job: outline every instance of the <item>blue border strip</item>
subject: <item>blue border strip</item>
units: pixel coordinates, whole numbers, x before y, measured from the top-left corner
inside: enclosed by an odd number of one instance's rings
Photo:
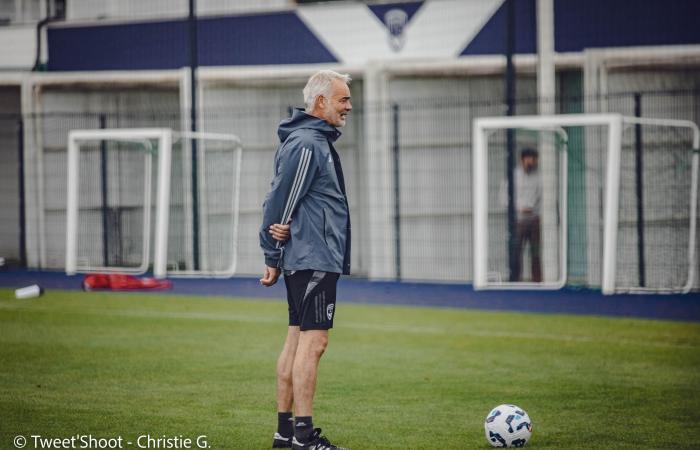
[[[411,283],[407,282],[379,282],[356,278],[341,278],[338,290],[338,297],[341,302],[388,305],[400,305],[540,313],[629,317],[700,322],[700,293],[681,295],[622,295],[604,296],[597,290],[568,288],[558,291],[489,291],[475,292],[470,284]],[[270,288],[263,288],[256,278],[237,277],[232,279],[174,279],[172,290],[164,292],[182,295],[285,299],[286,295],[282,281]],[[18,288],[37,283],[46,289],[81,290],[82,276],[68,276],[61,272],[39,271],[0,271],[0,288]],[[158,293],[165,291],[144,291]]]
[[[49,54],[48,69],[52,71],[173,69],[188,66],[188,20],[172,20],[84,26],[55,26],[48,29]],[[334,63],[337,59],[308,28],[294,12],[280,12],[263,14],[197,19],[199,66],[227,66]]]

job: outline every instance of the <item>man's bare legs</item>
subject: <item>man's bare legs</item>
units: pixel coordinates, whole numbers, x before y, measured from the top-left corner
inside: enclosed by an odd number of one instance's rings
[[[312,408],[316,385],[318,365],[327,345],[328,339],[328,330],[316,330],[300,331],[300,326],[289,326],[284,345],[277,362],[277,394],[278,416],[278,431],[275,436],[273,447],[289,447],[289,435],[299,433],[299,439],[308,439],[313,431]],[[293,407],[297,421],[297,432],[293,431],[291,424]]]
[[[316,385],[318,364],[327,346],[328,340],[328,330],[309,330],[300,332],[296,354],[294,360],[292,378],[295,416],[298,417],[312,416],[313,397],[314,397]]]
[[[287,336],[281,353],[278,359],[277,366],[277,398],[278,412],[292,412],[294,395],[293,392],[293,380],[292,375],[294,363],[299,341],[300,331],[299,326],[289,326]]]
[[[289,326],[284,346],[277,363],[277,398],[278,412],[286,412],[294,410],[295,416],[311,416],[316,384],[319,361],[327,346],[328,340],[328,330],[312,330],[300,332],[299,326]]]
[[[293,416],[292,412],[293,404],[293,397],[292,374],[295,356],[298,344],[300,331],[299,326],[289,326],[284,345],[277,362],[277,388],[278,424],[273,443],[273,448],[287,448],[291,447],[294,430]]]

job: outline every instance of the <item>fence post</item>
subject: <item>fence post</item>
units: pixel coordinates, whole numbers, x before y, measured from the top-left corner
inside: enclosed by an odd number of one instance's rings
[[[395,245],[395,261],[396,279],[400,281],[402,277],[401,268],[401,228],[400,205],[400,183],[399,130],[399,105],[395,102],[392,106],[392,113],[393,135],[392,145],[394,174],[394,223]]]
[[[25,268],[27,267],[26,245],[26,216],[25,193],[24,160],[24,122],[22,116],[20,116],[17,122],[18,156],[19,203],[19,222],[20,227],[19,244],[20,265]]]
[[[189,0],[188,30],[189,36],[189,55],[190,77],[190,130],[195,133],[198,129],[197,120],[197,93],[198,87],[197,80],[198,58],[198,27],[196,11],[196,0]],[[199,270],[200,266],[200,249],[199,210],[198,167],[198,142],[196,137],[193,137],[191,144],[191,173],[192,181],[191,188],[193,221],[192,226],[193,260],[194,270]]]
[[[107,163],[108,165],[106,142],[103,140],[100,141],[100,163],[101,185],[101,205],[102,227],[102,232],[103,266],[109,266],[109,217],[108,194],[108,176]],[[99,115],[99,129],[106,129],[106,115],[103,113]]]
[[[514,184],[514,171],[516,162],[515,153],[515,147],[514,130],[510,127],[507,131],[507,183],[508,205],[508,232],[509,278],[510,282],[520,281],[519,261],[517,261],[516,248],[517,244],[516,227],[515,195]],[[505,83],[506,93],[507,115],[511,116],[515,115],[516,76],[515,69],[513,62],[513,55],[515,51],[515,0],[507,0],[506,59],[506,70]]]
[[[640,124],[635,124],[635,179],[636,185],[637,215],[637,233],[638,239],[637,243],[638,257],[638,270],[639,282],[641,287],[646,287],[646,275],[645,252],[644,254],[645,244],[644,213],[643,194],[643,169],[642,132]],[[641,117],[641,93],[638,92],[634,94],[634,107],[635,117]]]

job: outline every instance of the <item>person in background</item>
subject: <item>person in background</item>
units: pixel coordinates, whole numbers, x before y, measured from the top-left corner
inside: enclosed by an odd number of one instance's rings
[[[536,149],[527,147],[521,151],[521,165],[515,171],[514,175],[515,191],[516,225],[515,272],[512,276],[513,281],[522,281],[522,255],[525,244],[529,242],[531,259],[531,273],[533,282],[542,282],[541,257],[541,223],[540,218],[542,190],[541,180],[538,168],[538,153]]]

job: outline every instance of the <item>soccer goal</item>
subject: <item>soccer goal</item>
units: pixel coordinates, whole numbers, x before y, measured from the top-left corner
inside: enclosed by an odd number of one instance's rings
[[[619,114],[573,114],[567,115],[475,118],[473,128],[474,229],[474,289],[556,289],[566,285],[570,275],[582,277],[582,284],[599,284],[605,294],[620,292],[687,292],[694,284],[698,154],[698,127],[689,121],[626,117]],[[537,157],[536,169],[524,176],[526,161],[521,155],[534,152]],[[642,156],[647,162],[640,166]]]
[[[157,227],[167,223],[167,203],[163,198],[169,189],[169,177],[159,177],[159,173],[169,173],[171,135],[169,130],[159,129],[101,129],[97,130],[74,130],[69,133],[67,158],[68,164],[66,222],[66,273],[71,274],[78,272],[110,272],[143,273],[149,269],[151,258],[153,178],[158,180]],[[164,241],[156,232],[156,255],[165,250]],[[158,162],[157,169],[153,167],[154,155]]]
[[[174,132],[169,129],[101,129],[97,130],[73,130],[68,135],[68,192],[66,230],[66,273],[95,272],[143,273],[151,269],[156,277],[175,276],[230,277],[236,272],[238,237],[239,193],[242,147],[236,135],[199,132]]]
[[[567,132],[560,125],[541,122],[506,125],[500,118],[489,119],[483,118],[475,125],[474,156],[475,288],[480,289],[558,289],[566,284],[567,236]]]

